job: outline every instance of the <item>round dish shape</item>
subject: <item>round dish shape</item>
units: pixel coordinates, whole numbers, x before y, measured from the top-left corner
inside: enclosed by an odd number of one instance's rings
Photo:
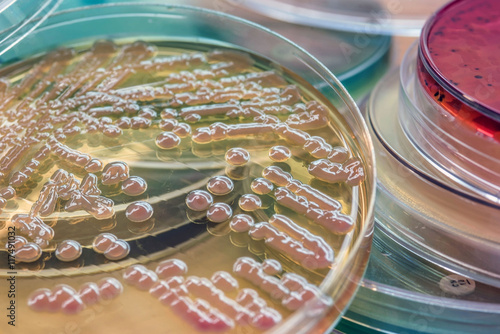
[[[445,1],[431,1],[427,0],[416,2],[409,0],[394,1],[386,0],[365,0],[354,2],[342,0],[318,0],[305,2],[298,0],[274,0],[270,1],[260,0],[239,1],[231,0],[236,4],[282,21],[329,29],[334,29],[362,33],[410,36],[418,36],[428,16],[447,2]]]
[[[465,122],[431,98],[421,84],[418,78],[419,74],[417,62],[417,47],[415,43],[408,51],[402,63],[400,77],[401,82],[400,111],[400,119],[405,133],[418,151],[432,164],[443,173],[447,174],[459,183],[473,192],[494,203],[500,203],[500,172],[498,167],[500,163],[500,143],[494,137],[487,134],[495,134],[496,121],[492,119],[482,123],[485,128],[481,130],[469,122]],[[487,128],[494,129],[488,133]]]
[[[90,6],[62,11],[51,16],[23,40],[1,56],[6,99],[2,127],[15,126],[16,114],[38,110],[50,119],[70,111],[71,118],[58,118],[42,129],[52,135],[37,137],[54,155],[33,175],[43,154],[19,160],[24,174],[4,170],[1,192],[3,207],[1,216],[2,259],[7,259],[10,249],[24,250],[15,263],[1,262],[1,277],[16,268],[16,310],[31,320],[22,324],[25,331],[62,331],[70,320],[84,333],[111,331],[120,333],[155,332],[169,328],[173,331],[268,332],[324,332],[333,326],[354,295],[366,267],[372,239],[375,184],[374,152],[367,127],[355,103],[336,77],[306,51],[274,32],[239,18],[200,8],[154,4],[123,3]],[[292,156],[273,161],[268,157],[271,147],[288,146]],[[336,176],[345,176],[345,182],[334,181],[322,164],[332,167]],[[288,248],[273,241],[268,232],[296,246]],[[42,97],[21,89],[31,82]],[[321,217],[335,220],[335,226],[318,224]],[[272,53],[271,44],[293,58]],[[56,200],[41,195],[55,188]],[[297,97],[296,111],[284,105]],[[299,132],[288,124],[309,124]],[[84,171],[75,165],[88,158]],[[228,96],[239,96],[228,107]],[[74,122],[63,130],[58,123]],[[9,240],[13,226],[18,233]],[[313,257],[300,258],[305,251]],[[289,114],[276,113],[278,107]],[[246,43],[257,38],[261,43]],[[117,118],[114,113],[130,115]],[[80,138],[76,143],[66,138]]]
[[[427,89],[431,97],[438,91],[440,96],[435,100],[456,117],[461,120],[470,123],[476,123],[477,129],[486,135],[500,140],[500,134],[489,133],[486,123],[488,118],[497,120],[496,131],[500,120],[500,101],[494,92],[500,77],[497,65],[500,59],[494,50],[494,45],[498,44],[500,28],[500,4],[493,0],[458,0],[449,3],[434,14],[427,22],[422,31],[419,46],[419,70],[424,71],[419,78],[423,87]],[[424,79],[433,80],[426,85]],[[475,119],[483,115],[487,119]]]
[[[375,144],[378,160],[378,177],[376,211],[376,216],[387,232],[400,243],[421,257],[452,271],[493,286],[500,286],[499,256],[500,251],[498,218],[500,207],[469,191],[458,183],[454,183],[420,155],[404,134],[398,115],[400,108],[401,92],[399,88],[397,71],[393,71],[376,88],[371,96],[367,112],[369,127],[375,139]]]
[[[347,333],[354,329],[358,332],[367,333],[450,333],[491,333],[500,330],[500,289],[479,283],[439,267],[419,257],[394,240],[384,232],[385,224],[377,220],[371,256],[365,276],[356,296],[337,328]]]

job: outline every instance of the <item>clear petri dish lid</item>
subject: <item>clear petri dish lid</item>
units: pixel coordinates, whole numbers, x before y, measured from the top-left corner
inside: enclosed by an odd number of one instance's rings
[[[415,255],[396,242],[383,231],[383,225],[377,224],[369,264],[361,286],[350,307],[337,327],[338,330],[348,333],[389,333],[430,333],[487,333],[496,332],[500,326],[500,289],[480,283],[437,266]]]
[[[304,1],[298,0],[228,0],[234,3],[265,15],[284,21],[318,27],[365,33],[390,34],[408,36],[418,36],[428,16],[448,1],[442,0],[424,0],[420,1],[404,0],[397,1],[387,0],[363,0],[359,1],[331,0]]]
[[[0,55],[4,54],[38,26],[58,7],[62,0],[48,0],[44,1],[22,0],[5,0],[0,3]]]
[[[500,73],[498,66],[500,59],[496,47],[500,41],[500,2],[493,0],[459,0],[450,3],[438,11],[424,26],[420,40],[419,59],[430,76],[443,89],[443,97],[447,94],[451,94],[457,100],[449,107],[463,113],[478,111],[499,123],[500,120],[500,98],[495,92],[496,86],[500,80]]]

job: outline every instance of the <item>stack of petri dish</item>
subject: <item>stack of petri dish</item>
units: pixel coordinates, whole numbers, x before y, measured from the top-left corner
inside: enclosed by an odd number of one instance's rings
[[[482,1],[478,3],[465,2],[453,2],[439,12],[423,31],[418,50],[418,57],[413,49],[402,66],[406,71],[403,75],[402,81],[408,96],[417,108],[411,111],[411,105],[402,109],[401,116],[405,133],[422,155],[438,169],[446,173],[457,183],[491,202],[500,203],[500,104],[496,90],[496,82],[499,70],[497,66],[499,58],[493,50],[500,28],[497,3],[492,1]],[[417,69],[409,65],[417,58]],[[416,77],[418,82],[410,83]]]
[[[360,332],[421,333],[489,333],[500,331],[500,237],[499,172],[500,144],[498,140],[498,114],[493,91],[498,78],[498,56],[490,51],[498,37],[497,27],[500,23],[500,5],[495,1],[456,0],[441,8],[424,26],[420,40],[409,49],[399,69],[392,71],[374,89],[367,107],[367,122],[374,140],[377,162],[376,232],[374,238],[374,249],[362,286],[339,328],[348,332],[354,328]]]

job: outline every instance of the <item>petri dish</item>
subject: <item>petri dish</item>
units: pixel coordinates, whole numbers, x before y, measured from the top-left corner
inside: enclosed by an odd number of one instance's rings
[[[371,96],[367,111],[369,127],[374,138],[377,155],[378,182],[377,189],[376,218],[385,229],[387,234],[419,256],[442,267],[492,286],[500,287],[499,257],[500,245],[498,241],[499,232],[497,223],[500,206],[496,203],[489,201],[449,178],[449,174],[444,174],[427,161],[414,147],[405,135],[398,115],[402,107],[400,103],[406,103],[399,88],[398,70],[394,70],[376,88]]]
[[[499,289],[472,280],[441,268],[410,252],[403,246],[384,233],[384,225],[376,223],[372,251],[368,267],[360,288],[350,307],[337,327],[342,332],[349,333],[354,330],[358,333],[447,333],[451,331],[458,333],[491,333],[500,330],[500,318]]]
[[[432,1],[428,0],[415,2],[410,0],[395,1],[385,0],[366,0],[353,2],[342,0],[318,0],[305,2],[297,0],[274,0],[270,1],[258,0],[241,1],[237,0],[229,0],[236,4],[268,16],[284,21],[323,28],[374,34],[382,34],[408,36],[418,36],[422,27],[429,16],[448,1]]]
[[[22,330],[60,331],[72,325],[84,332],[123,332],[170,330],[175,331],[268,332],[322,332],[333,326],[352,298],[366,266],[372,238],[375,171],[370,136],[357,106],[336,78],[304,50],[267,29],[235,17],[194,7],[126,3],[91,6],[61,11],[53,15],[2,56],[3,96],[3,140],[1,236],[2,240],[1,277],[15,275],[17,316]],[[292,156],[275,163],[269,157],[269,150],[278,145],[288,147]],[[267,45],[277,45],[297,57],[284,59],[271,53]],[[23,142],[8,131],[28,129]],[[249,36],[260,36],[261,44],[246,45]],[[293,244],[277,243],[268,233]],[[272,194],[258,185],[271,183]],[[17,261],[9,260],[8,252],[14,249]],[[333,167],[334,180],[323,165]],[[9,303],[8,296],[1,296],[2,304]],[[302,100],[307,95],[318,100]]]
[[[495,88],[494,84],[498,79],[498,72],[495,67],[497,61],[495,53],[491,49],[498,37],[500,22],[498,18],[500,14],[500,6],[496,1],[488,0],[475,1],[465,0],[460,0],[451,3],[441,9],[427,22],[420,40],[419,58],[423,72],[422,77],[431,76],[443,89],[454,97],[458,101],[452,102],[446,97],[442,97],[442,106],[447,109],[451,108],[450,104],[462,104],[459,111],[468,107],[467,111],[474,110],[488,117],[500,120],[500,101],[492,92]]]
[[[497,2],[487,1],[476,2],[466,1],[455,1],[438,12],[425,26],[417,53],[416,46],[410,49],[405,59],[402,73],[403,89],[409,100],[407,107],[401,109],[404,129],[416,148],[433,164],[440,169],[449,171],[459,181],[473,191],[494,202],[500,202],[500,190],[498,166],[500,162],[500,122],[496,97],[493,93],[497,72],[494,67],[496,54],[489,51],[489,43],[483,42],[497,37],[500,9]],[[419,108],[411,108],[412,103]]]

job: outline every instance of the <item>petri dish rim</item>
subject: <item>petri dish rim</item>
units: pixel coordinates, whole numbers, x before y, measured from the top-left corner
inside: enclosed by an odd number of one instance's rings
[[[371,257],[377,263],[376,267],[384,275],[377,278],[371,279],[364,277],[359,292],[353,303],[353,307],[344,314],[340,329],[351,324],[356,324],[371,333],[427,332],[432,329],[437,333],[447,333],[452,327],[459,332],[468,333],[473,332],[481,323],[485,324],[480,333],[490,333],[493,328],[497,329],[500,324],[497,319],[500,312],[500,303],[492,298],[492,302],[471,300],[444,294],[414,291],[391,284],[383,282],[385,277],[392,279],[399,273],[405,272],[407,266],[418,265],[421,271],[431,273],[432,268],[428,266],[428,261],[413,254],[379,228],[380,224],[376,220],[376,230],[374,236],[374,242],[380,246],[375,246]],[[423,329],[415,319],[424,319],[429,327]],[[438,285],[437,276],[426,283]],[[385,258],[385,249],[390,255],[390,261]],[[392,274],[391,265],[397,266],[396,272]],[[416,277],[412,282],[419,283],[422,278]],[[438,275],[448,275],[449,273],[439,271]],[[373,274],[377,276],[377,271],[372,269]],[[466,318],[461,318],[458,314],[463,314]],[[488,319],[486,324],[482,319]],[[387,319],[388,314],[393,316]]]
[[[458,86],[453,85],[439,69],[433,60],[428,43],[428,36],[434,25],[438,23],[439,16],[441,15],[454,6],[459,6],[462,2],[470,0],[454,0],[444,6],[432,15],[423,27],[418,44],[418,56],[426,71],[441,87],[460,101],[471,108],[485,115],[498,121],[500,120],[500,110],[494,110],[457,87]]]
[[[345,63],[340,64],[338,71],[334,65],[330,65],[325,55],[316,54],[314,46],[302,46],[312,54],[322,63],[341,81],[358,104],[362,104],[367,98],[374,83],[370,83],[366,88],[362,83],[363,89],[359,94],[356,88],[366,75],[376,72],[377,78],[381,77],[389,67],[392,56],[391,51],[391,36],[382,34],[367,34],[362,36],[372,39],[374,47],[354,61],[351,59]],[[281,24],[285,27],[288,23],[284,21],[277,20],[257,12],[251,11],[243,14],[241,10],[241,6],[228,0],[223,0],[220,2],[207,2],[203,0],[174,0],[169,2],[173,5],[182,5],[199,7],[214,10],[236,16],[241,18],[264,26],[275,32],[293,40],[296,44],[300,45],[301,36],[296,42],[291,35],[283,34],[280,28],[274,29],[275,24]],[[341,43],[346,43],[354,47],[362,48],[366,45],[355,45],[356,34],[340,30],[334,30],[317,28],[321,34],[318,38],[326,39],[327,43],[338,43],[337,38],[340,38]],[[64,7],[60,11],[79,6],[85,6],[86,0],[76,0],[74,7],[69,4],[62,4],[59,8]],[[295,28],[314,28],[310,26],[297,24]],[[309,32],[316,36],[316,31]],[[327,57],[332,57],[329,52]]]
[[[0,21],[0,55],[7,52],[35,29],[51,15],[55,12],[63,0],[55,0],[39,1],[35,4],[27,0],[6,0],[1,2],[0,7],[0,13],[2,17]]]
[[[375,52],[371,54],[367,61],[361,63],[361,66],[357,66],[353,68],[341,73],[336,76],[341,81],[348,80],[361,74],[365,71],[379,62],[390,52],[391,42],[392,42],[390,37],[385,38],[381,38],[382,42],[379,45]]]

